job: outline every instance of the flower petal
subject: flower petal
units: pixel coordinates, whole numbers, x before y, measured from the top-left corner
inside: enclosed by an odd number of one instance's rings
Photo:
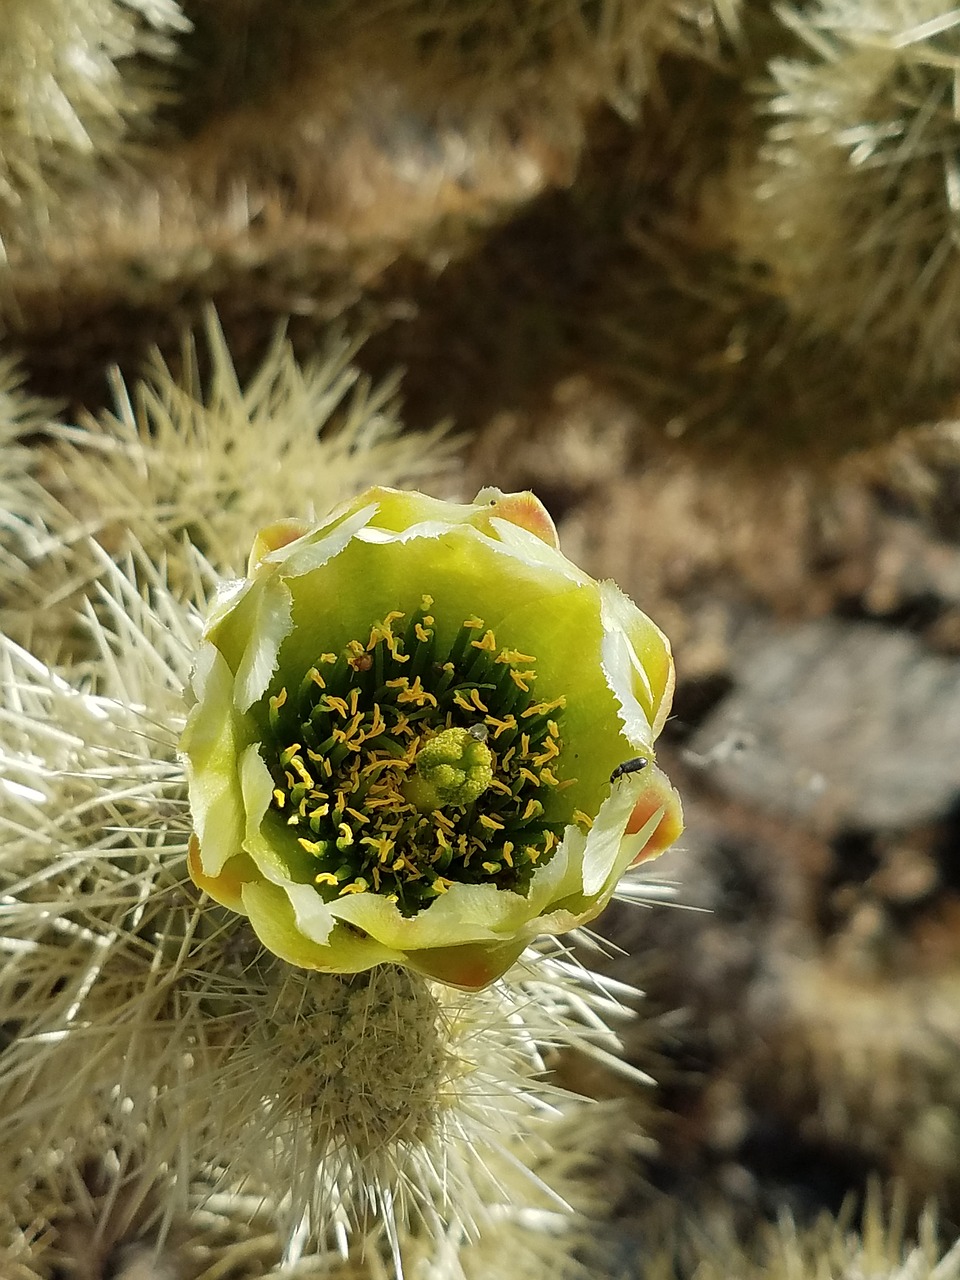
[[[487,945],[480,943],[461,946],[439,947],[411,953],[406,958],[406,965],[423,975],[467,991],[479,991],[503,975],[519,957],[527,945],[526,938],[516,938],[510,941]]]
[[[304,936],[298,927],[293,904],[281,886],[266,882],[244,884],[242,890],[243,906],[258,937],[265,947],[280,958],[299,967],[327,972],[358,972],[382,963],[403,964],[405,958],[399,953],[385,948],[372,939],[360,936],[345,925],[339,925],[332,931],[326,944],[320,944]]]
[[[659,628],[636,607],[612,581],[598,583],[603,632],[602,653],[603,667],[608,684],[620,704],[625,734],[634,747],[649,751],[669,713],[673,689],[673,666],[669,643]]]
[[[244,852],[228,859],[219,875],[210,877],[204,873],[198,837],[192,834],[188,846],[188,870],[193,883],[220,904],[232,910],[243,913],[242,886],[260,874],[256,865]]]
[[[240,851],[243,834],[243,799],[237,767],[243,735],[233,708],[233,676],[225,660],[213,645],[203,645],[199,656],[193,682],[198,699],[188,718],[180,745],[185,761],[194,826],[200,842],[202,870],[208,876],[217,876],[228,858]]]
[[[559,538],[553,519],[541,501],[530,491],[506,493],[495,487],[487,487],[479,491],[475,499],[475,506],[485,505],[491,525],[499,530],[500,524],[507,522],[531,533],[554,550],[559,551]],[[481,520],[474,521],[482,528]]]

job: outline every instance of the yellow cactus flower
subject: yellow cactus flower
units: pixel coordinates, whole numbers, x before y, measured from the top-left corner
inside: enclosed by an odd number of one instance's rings
[[[682,830],[678,796],[654,763],[654,741],[668,713],[674,678],[669,646],[661,631],[612,583],[591,580],[560,553],[551,517],[533,495],[483,490],[473,504],[457,505],[414,493],[374,487],[315,526],[287,520],[260,532],[245,579],[223,585],[208,621],[193,680],[194,702],[182,740],[195,828],[188,865],[195,883],[224,905],[247,916],[264,946],[291,964],[328,972],[356,972],[384,962],[399,964],[461,988],[479,989],[500,976],[538,933],[560,934],[590,920],[605,907],[626,867],[662,851]]]

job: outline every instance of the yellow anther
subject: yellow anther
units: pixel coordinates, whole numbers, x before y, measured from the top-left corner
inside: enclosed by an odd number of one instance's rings
[[[392,872],[398,873],[405,868],[405,860],[403,856],[399,856],[394,862],[391,867]]]
[[[432,632],[428,630],[418,621],[415,625],[415,633],[418,640],[425,643],[429,641],[432,636]]]
[[[501,852],[503,859],[511,869],[514,865],[513,856],[513,851],[514,847],[513,843],[508,841],[504,843]]]
[[[427,704],[437,708],[437,699],[433,694],[423,689],[420,676],[418,675],[410,686],[399,693],[397,699],[398,704],[412,702],[419,706]]]
[[[320,872],[314,878],[314,883],[318,885],[325,884],[336,886],[338,881],[335,875],[329,872]]]
[[[489,815],[482,813],[479,817],[479,822],[489,830],[494,831],[504,830],[504,823]]]
[[[521,757],[529,757],[530,753],[530,738],[529,734],[521,734]]]
[[[541,803],[534,798],[530,798],[527,803],[521,817],[521,821],[527,821],[543,813],[543,807]]]
[[[508,785],[497,778],[493,778],[489,784],[490,789],[494,790],[500,793],[508,796],[512,796],[512,790]]]
[[[274,789],[273,796],[278,808],[282,809],[284,807],[286,800],[286,793],[280,789]]]
[[[502,868],[502,864],[497,862],[485,861],[480,865],[491,875],[498,873]]]
[[[278,694],[270,697],[269,702],[271,709],[278,710],[287,702],[287,690],[283,686]]]
[[[326,688],[325,682],[316,667],[311,667],[307,674],[308,678],[316,684],[322,689]]]
[[[556,721],[552,719],[547,721],[548,731],[551,736],[557,740],[560,736],[560,732]]]
[[[350,721],[343,731],[346,739],[353,738],[365,718],[363,712],[358,711],[353,713]]]
[[[348,715],[348,707],[345,699],[333,695],[327,694],[321,701],[324,709],[336,711],[342,718],[346,719]]]
[[[488,629],[480,640],[470,642],[471,646],[483,651],[494,652],[497,648],[495,636],[493,631]]]
[[[501,664],[511,664],[520,662],[527,663],[537,661],[534,656],[524,654],[517,650],[503,649],[497,657],[495,661]]]
[[[560,785],[559,781],[549,768],[543,767],[540,773],[541,780],[546,782],[549,786],[556,786]]]
[[[442,876],[436,876],[432,882],[430,888],[438,894],[446,893],[452,885],[452,881]]]
[[[540,780],[531,770],[524,766],[522,766],[518,771],[520,776],[533,785],[540,787]]]
[[[434,602],[434,597],[426,593],[421,596],[421,609],[425,612],[433,606]]]
[[[523,851],[532,863],[536,863],[541,856],[542,852],[539,848],[533,845],[524,846]]]
[[[290,763],[295,770],[299,775],[303,783],[310,787],[314,787],[314,779],[307,769],[299,755],[292,757]]]
[[[473,615],[472,616],[464,620],[462,624],[463,628],[470,629],[482,629],[485,625],[483,620]]]
[[[301,749],[301,743],[294,743],[283,751],[280,756],[280,761],[281,765],[285,766],[291,763],[294,757]]]
[[[476,709],[485,715],[489,713],[489,709],[483,702],[480,697],[479,692],[476,688],[473,688],[470,693],[470,699]]]
[[[457,706],[464,710],[472,713],[475,709],[471,702],[458,690],[454,695],[454,701]]]
[[[566,696],[561,694],[558,698],[548,701],[533,704],[522,712],[522,717],[526,718],[536,715],[542,715],[557,708],[563,708],[566,704]]]
[[[586,827],[588,830],[592,828],[593,823],[593,819],[579,809],[573,810],[573,817],[575,822],[580,825]]]
[[[351,716],[356,716],[358,711],[358,706],[360,691],[358,687],[354,687],[350,690],[349,699],[349,709]]]
[[[319,819],[329,815],[330,809],[329,803],[323,803],[309,813],[310,820]]]
[[[317,856],[325,852],[327,848],[323,842],[314,842],[302,837],[297,841],[305,851],[312,855]]]
[[[499,719],[492,715],[488,714],[485,721],[494,731],[493,736],[495,740],[505,732],[517,728],[517,723],[515,718],[512,713],[507,715],[504,719]]]
[[[366,880],[362,877],[358,877],[355,881],[342,887],[339,892],[338,896],[343,896],[349,894],[363,893],[367,891],[369,886]]]
[[[338,825],[338,830],[340,834],[340,839],[337,844],[342,843],[348,847],[354,843],[354,836],[352,831],[347,823],[343,822]]]
[[[366,741],[377,737],[385,731],[386,727],[386,723],[382,715],[379,705],[375,703],[373,707],[373,717],[370,725],[363,736]]]
[[[530,692],[530,686],[529,681],[536,677],[534,672],[521,672],[511,667],[510,674],[511,678],[521,691],[526,692]]]

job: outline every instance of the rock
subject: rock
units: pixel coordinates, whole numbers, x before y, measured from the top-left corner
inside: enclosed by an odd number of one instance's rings
[[[827,619],[788,629],[757,621],[746,625],[732,647],[733,688],[709,715],[691,740],[688,760],[703,770],[707,781],[737,799],[798,820],[823,834],[851,828],[880,831],[904,829],[941,817],[960,794],[960,661],[932,654],[915,636],[870,624]]]

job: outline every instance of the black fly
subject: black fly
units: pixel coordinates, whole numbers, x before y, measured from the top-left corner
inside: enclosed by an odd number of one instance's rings
[[[645,768],[649,762],[647,758],[643,757],[637,757],[626,761],[616,767],[611,774],[610,779],[611,784],[627,774],[638,772]]]

